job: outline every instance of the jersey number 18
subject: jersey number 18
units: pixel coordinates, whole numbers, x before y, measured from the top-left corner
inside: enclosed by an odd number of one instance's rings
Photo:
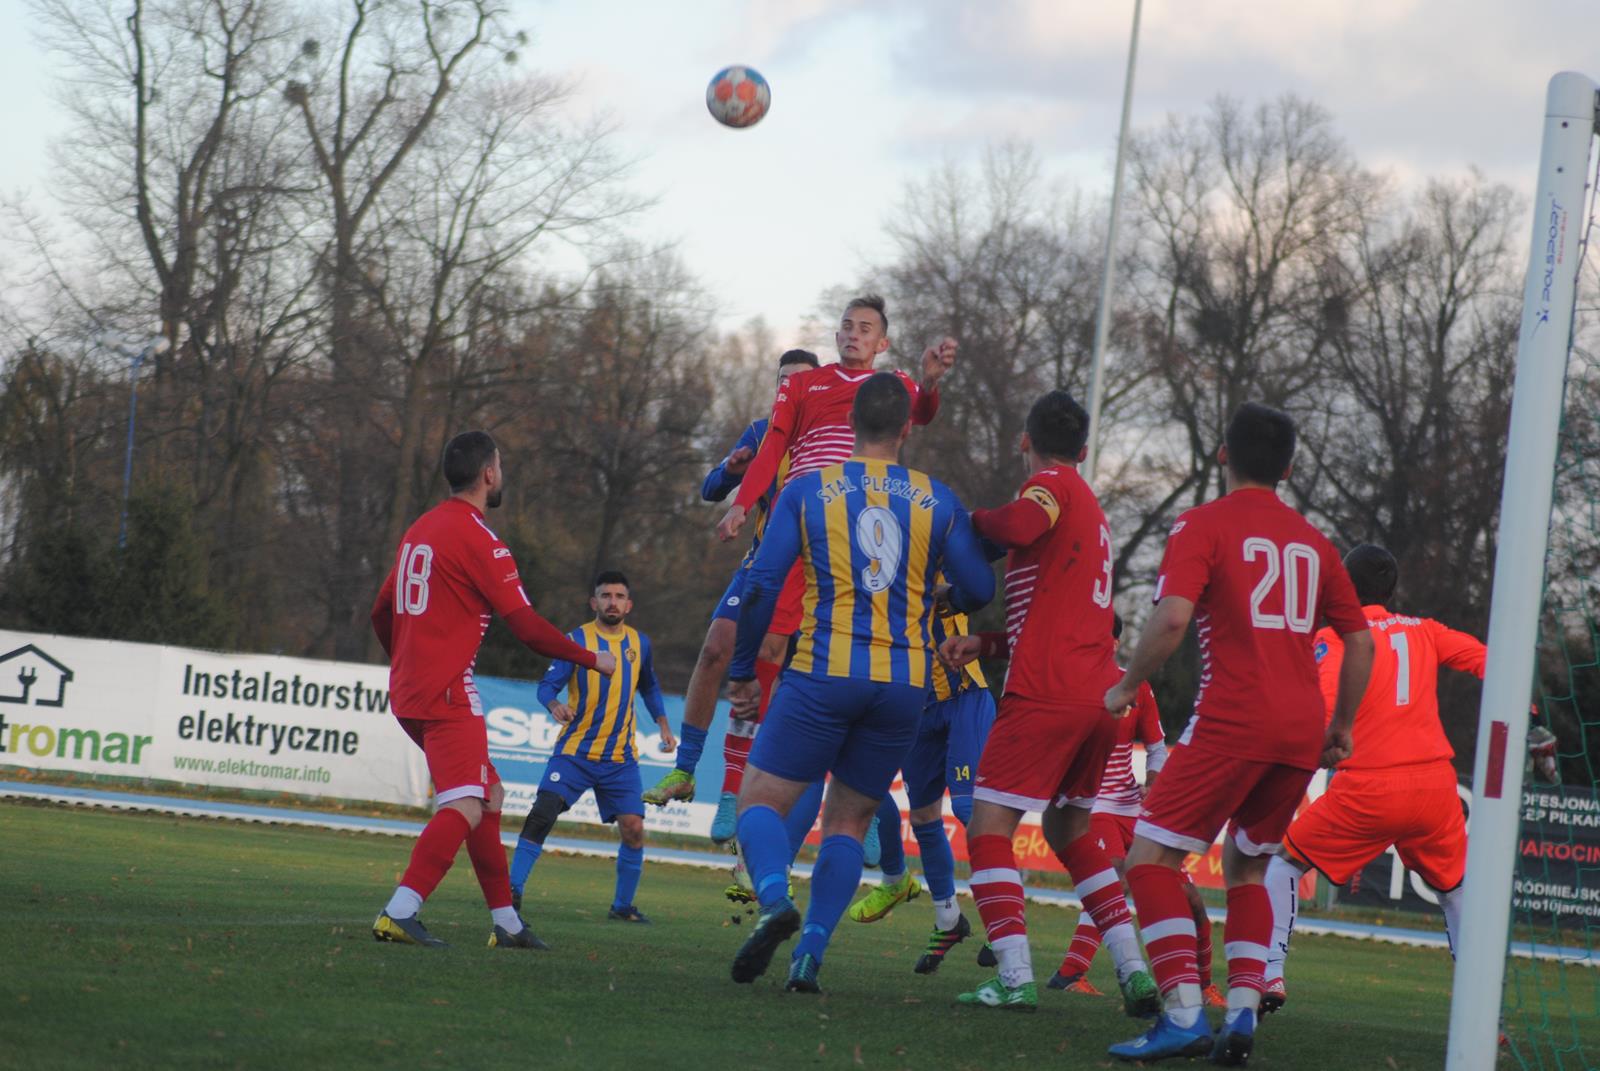
[[[429,544],[403,544],[400,552],[396,583],[395,613],[402,615],[420,615],[426,611],[429,598],[429,588],[433,551]]]

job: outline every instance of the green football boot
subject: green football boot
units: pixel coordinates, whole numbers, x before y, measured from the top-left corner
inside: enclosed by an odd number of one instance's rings
[[[955,998],[961,1004],[1032,1013],[1037,1010],[1038,1002],[1036,984],[1030,981],[1015,987],[1007,987],[996,977],[979,985],[974,991],[960,994]]]
[[[848,917],[854,921],[864,923],[876,922],[888,916],[898,904],[917,898],[923,889],[909,870],[893,883],[884,882],[848,908]]]
[[[667,773],[655,786],[642,794],[642,799],[644,803],[664,807],[672,800],[693,801],[695,794],[695,780],[693,775],[674,768]]]
[[[1158,988],[1151,975],[1146,970],[1137,970],[1118,983],[1123,997],[1125,1011],[1128,1016],[1143,1019],[1154,1019],[1161,1013],[1162,1007],[1161,998]]]

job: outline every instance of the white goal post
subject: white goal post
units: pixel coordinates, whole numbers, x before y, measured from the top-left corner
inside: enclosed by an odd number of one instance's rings
[[[1558,438],[1584,225],[1583,204],[1600,87],[1582,74],[1562,72],[1549,82],[1522,320],[1520,330],[1488,630],[1488,657],[1479,716],[1461,940],[1455,964],[1448,1042],[1447,1071],[1490,1071],[1495,1067],[1521,803],[1530,689],[1534,681],[1538,620],[1541,607]]]

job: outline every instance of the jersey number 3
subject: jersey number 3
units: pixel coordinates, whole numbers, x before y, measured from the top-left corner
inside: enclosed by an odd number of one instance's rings
[[[397,573],[395,606],[397,614],[415,616],[423,613],[427,610],[433,551],[430,545],[420,544],[404,544],[401,549]]]
[[[872,595],[889,589],[897,576],[903,555],[903,533],[899,521],[889,509],[879,506],[871,506],[862,510],[858,516],[855,527],[856,543],[861,552],[869,561],[860,574],[862,586]]]
[[[1243,542],[1243,557],[1248,563],[1264,558],[1267,569],[1252,592],[1250,603],[1252,625],[1258,629],[1283,630],[1306,634],[1312,631],[1316,598],[1319,588],[1320,559],[1314,549],[1302,543],[1291,543],[1281,549],[1269,539],[1251,536]],[[1283,613],[1268,613],[1263,608],[1264,600],[1281,584]]]

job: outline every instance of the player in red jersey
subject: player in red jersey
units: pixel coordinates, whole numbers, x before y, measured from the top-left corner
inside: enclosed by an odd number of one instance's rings
[[[500,615],[517,638],[538,654],[570,661],[605,674],[615,673],[615,656],[585,650],[539,616],[530,606],[510,549],[486,526],[483,513],[501,502],[503,475],[499,452],[488,433],[473,430],[453,437],[444,450],[442,467],[453,496],[421,516],[407,531],[371,612],[372,626],[391,661],[390,703],[402,727],[426,755],[437,810],[418,838],[402,880],[372,928],[376,939],[440,948],[446,943],[428,933],[417,916],[422,903],[447,873],[464,842],[493,918],[490,947],[545,948],[513,910],[506,854],[500,838],[503,791],[489,756],[483,710],[473,680],[473,665],[492,612]]]
[[[1200,643],[1201,675],[1194,713],[1142,809],[1127,859],[1127,879],[1166,1009],[1154,1027],[1139,1038],[1110,1047],[1109,1054],[1134,1061],[1210,1052],[1214,1063],[1243,1066],[1251,1050],[1271,929],[1271,906],[1262,882],[1269,858],[1279,845],[1317,765],[1339,762],[1349,754],[1351,724],[1372,663],[1372,640],[1345,567],[1328,539],[1277,497],[1276,485],[1290,473],[1295,444],[1295,424],[1284,412],[1248,402],[1231,417],[1217,458],[1226,471],[1226,495],[1182,514],[1171,530],[1154,595],[1157,603],[1124,676],[1103,698],[1107,710],[1122,710],[1135,699],[1138,687],[1178,648],[1193,618]],[[1204,1018],[1196,961],[1196,928],[1179,872],[1188,852],[1205,852],[1225,824],[1231,827],[1222,852],[1228,902],[1225,939],[1229,962],[1228,1014],[1216,1038]],[[1324,618],[1346,642],[1333,723],[1326,724],[1313,651],[1313,630]]]
[[[1285,835],[1281,855],[1272,859],[1265,878],[1275,918],[1267,966],[1263,1011],[1273,1011],[1284,1004],[1283,967],[1298,905],[1298,880],[1313,867],[1336,885],[1346,883],[1392,844],[1403,863],[1438,893],[1452,951],[1460,931],[1467,835],[1451,748],[1440,722],[1436,691],[1439,668],[1446,667],[1484,677],[1487,650],[1482,642],[1430,619],[1396,614],[1387,609],[1398,582],[1398,565],[1387,549],[1366,543],[1352,549],[1345,560],[1376,646],[1372,671],[1355,716],[1350,756],[1339,763],[1327,791],[1299,814]],[[1315,649],[1324,698],[1331,713],[1346,646],[1331,629],[1317,633]]]
[[[957,998],[968,1004],[1031,1010],[1038,1002],[1027,939],[1022,887],[1011,839],[1025,811],[1042,812],[1043,835],[1070,875],[1087,912],[1107,939],[1129,1014],[1155,1014],[1159,1000],[1145,966],[1117,872],[1090,832],[1090,815],[1116,735],[1116,717],[1102,709],[1101,697],[1119,675],[1114,656],[1112,593],[1113,548],[1110,531],[1096,497],[1076,470],[1085,453],[1089,417],[1067,392],[1058,390],[1042,395],[1029,412],[1020,446],[1029,474],[1016,500],[999,509],[973,511],[973,525],[980,535],[1010,552],[1006,573],[1007,631],[946,639],[940,655],[957,668],[981,654],[1009,656],[1010,663],[998,714],[979,761],[968,833],[971,888],[999,966],[998,977]]]
[[[745,469],[733,504],[717,527],[718,538],[728,542],[737,536],[750,512],[764,496],[772,493],[786,455],[789,461],[785,481],[849,459],[855,442],[849,415],[859,386],[872,376],[874,359],[889,348],[885,302],[880,296],[866,295],[849,301],[835,337],[840,363],[797,372],[780,382],[768,426],[756,454]],[[926,425],[938,410],[938,383],[953,365],[957,347],[955,339],[946,338],[923,354],[923,377],[920,383],[897,371],[912,397],[912,424]],[[792,635],[799,627],[802,614],[803,573],[798,562],[788,577],[769,628],[770,635]],[[695,790],[692,772],[684,769],[687,758],[680,752],[679,765],[643,796],[647,803],[662,805],[673,799],[691,799]],[[708,728],[716,706],[713,702],[697,709],[685,708],[683,736],[689,742]],[[770,702],[772,687],[764,683],[764,702]],[[746,720],[758,719],[766,709],[762,706]],[[773,668],[762,672],[775,681]]]
[[[1142,683],[1132,710],[1117,723],[1116,745],[1105,767],[1101,787],[1090,814],[1090,833],[1121,875],[1141,804],[1167,758],[1167,748],[1154,693],[1148,683]],[[1098,997],[1101,993],[1086,977],[1101,942],[1100,931],[1086,911],[1080,917],[1067,953],[1048,983],[1049,987]],[[1204,899],[1185,870],[1185,889],[1197,927],[1199,975],[1206,1005],[1223,1006],[1227,1002],[1211,980],[1212,943],[1211,927]],[[1146,757],[1146,777],[1142,786],[1133,773],[1133,744],[1142,744]],[[1123,619],[1114,615],[1113,637],[1119,650],[1122,643]]]

